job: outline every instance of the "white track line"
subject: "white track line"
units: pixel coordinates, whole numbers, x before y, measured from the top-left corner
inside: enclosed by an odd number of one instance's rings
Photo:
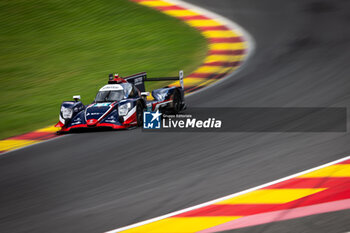
[[[249,33],[247,32],[237,24],[221,16],[209,11],[194,5],[178,0],[165,0],[171,2],[177,5],[183,6],[184,8],[188,8],[202,14],[221,22],[232,29],[240,32],[248,44],[247,49],[247,56],[243,64],[238,69],[219,81],[215,82],[214,84],[204,88],[199,91],[186,95],[189,96],[193,94],[198,93],[204,90],[220,83],[226,79],[229,78],[238,73],[238,71],[242,69],[242,67],[246,65],[253,52],[255,49],[255,43]],[[288,177],[272,182],[253,188],[237,193],[214,200],[181,210],[154,218],[117,229],[106,232],[107,233],[112,233],[124,231],[133,228],[140,226],[176,215],[196,209],[213,204],[213,203],[247,193],[266,186],[286,180],[299,175],[300,174],[296,174],[296,175]],[[311,171],[312,169],[305,172],[305,173]]]
[[[306,170],[286,177],[270,182],[236,193],[226,196],[213,200],[194,206],[177,211],[161,216],[144,221],[130,225],[120,228],[106,232],[107,233],[114,233],[123,231],[140,226],[147,224],[167,218],[187,212],[193,210],[207,206],[215,203],[221,201],[225,200],[242,195],[247,193],[273,185],[305,174],[308,173],[312,172],[319,169],[333,165],[341,162],[350,159],[350,155],[346,157],[342,158],[317,167]]]

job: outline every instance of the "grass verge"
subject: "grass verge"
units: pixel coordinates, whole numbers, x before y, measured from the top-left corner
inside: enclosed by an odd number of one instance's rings
[[[93,99],[98,89],[107,82],[108,73],[117,72],[123,76],[144,71],[148,72],[149,76],[173,76],[177,74],[178,70],[183,69],[188,74],[200,65],[207,51],[205,38],[201,36],[199,32],[180,21],[156,11],[125,0],[18,0],[0,1],[0,96],[1,100],[0,107],[0,139],[31,131],[57,122],[60,104],[63,100],[72,100],[72,95],[81,94],[84,105],[90,103]],[[155,88],[158,84],[152,83],[148,88]]]

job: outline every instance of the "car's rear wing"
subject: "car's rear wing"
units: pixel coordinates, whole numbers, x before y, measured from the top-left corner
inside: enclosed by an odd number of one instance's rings
[[[180,82],[181,88],[184,89],[184,83],[183,78],[184,80],[184,74],[183,70],[180,70],[179,72],[179,76],[177,77],[167,77],[149,78],[147,77],[147,73],[145,72],[140,73],[136,74],[126,77],[123,78],[130,83],[134,84],[141,92],[145,92],[145,87],[144,82],[149,81],[169,81],[173,80],[175,81],[179,80]]]

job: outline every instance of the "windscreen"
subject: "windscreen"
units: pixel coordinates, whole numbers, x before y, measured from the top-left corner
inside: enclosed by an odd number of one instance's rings
[[[96,97],[95,100],[96,103],[106,102],[110,102],[119,101],[123,99],[124,95],[124,91],[122,90],[113,90],[111,91],[100,91],[98,92]]]

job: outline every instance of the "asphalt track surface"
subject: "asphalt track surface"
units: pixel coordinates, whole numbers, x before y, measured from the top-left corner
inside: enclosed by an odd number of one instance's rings
[[[349,133],[169,133],[143,133],[138,129],[129,131],[75,134],[5,154],[0,157],[0,232],[12,233],[23,232],[102,232],[161,215],[249,188],[319,165],[335,160],[350,154]],[[239,74],[209,89],[188,98],[189,106],[256,107],[323,107],[334,106],[349,107],[350,99],[350,58],[349,1],[343,0],[332,1],[302,0],[285,1],[277,0],[191,0],[190,2],[201,6],[235,21],[248,31],[256,41],[256,51],[247,65]],[[349,210],[331,213],[249,228],[249,232],[344,232],[350,230],[350,219]]]

